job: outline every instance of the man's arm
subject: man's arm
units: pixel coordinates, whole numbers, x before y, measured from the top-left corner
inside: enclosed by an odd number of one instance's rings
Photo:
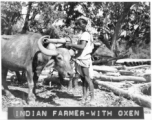
[[[67,40],[63,38],[58,39],[54,39],[50,38],[52,39],[45,39],[44,42],[47,43],[61,43],[62,44],[67,42]]]
[[[67,48],[68,46],[74,48],[78,50],[83,50],[85,47],[87,43],[87,41],[83,40],[82,41],[81,39],[80,44],[74,44],[68,43],[66,44]]]

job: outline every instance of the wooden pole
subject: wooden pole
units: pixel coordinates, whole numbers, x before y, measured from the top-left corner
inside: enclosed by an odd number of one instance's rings
[[[140,77],[130,76],[117,76],[119,77],[113,76],[109,76],[100,74],[96,76],[94,76],[94,79],[97,79],[101,81],[111,81],[116,82],[125,81],[129,81],[142,82],[148,82],[144,77]]]

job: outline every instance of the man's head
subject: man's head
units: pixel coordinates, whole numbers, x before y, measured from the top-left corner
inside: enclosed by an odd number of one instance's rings
[[[79,18],[75,23],[75,30],[86,31],[87,21],[85,19],[81,18]]]

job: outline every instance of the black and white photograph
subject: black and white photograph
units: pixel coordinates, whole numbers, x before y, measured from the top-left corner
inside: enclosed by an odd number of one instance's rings
[[[37,107],[41,108],[60,107],[64,108],[65,107],[101,108],[105,107],[122,108],[130,107],[131,108],[142,108],[143,110],[144,116],[151,115],[151,39],[151,28],[150,24],[151,18],[151,2],[149,1],[126,2],[108,1],[0,1],[1,17],[1,99],[1,112],[8,112],[8,108],[13,107],[17,107],[14,109],[19,109],[22,107]],[[136,117],[140,114],[135,110],[129,110],[125,113],[121,113],[119,110],[118,116]],[[33,110],[29,115],[45,115],[44,111],[35,112]],[[53,115],[61,115],[59,111],[53,111]],[[87,113],[80,111],[79,116],[88,114]],[[107,111],[104,113],[108,116],[113,114]],[[71,115],[69,113],[63,112],[62,115]],[[23,115],[22,117],[27,117],[27,111]],[[17,115],[21,115],[21,113],[16,113]]]

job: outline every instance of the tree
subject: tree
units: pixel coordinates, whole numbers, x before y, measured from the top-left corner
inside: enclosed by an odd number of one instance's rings
[[[64,34],[73,34],[72,26],[73,26],[76,19],[80,16],[84,16],[89,17],[92,23],[92,27],[96,29],[98,33],[98,39],[102,41],[107,47],[115,53],[115,57],[118,57],[124,54],[125,55],[122,51],[128,52],[126,50],[130,48],[134,49],[145,45],[149,45],[150,41],[150,3],[146,2],[141,2],[137,3],[131,2],[28,2],[25,6],[28,6],[28,10],[22,32],[24,33],[25,31],[38,32],[44,33],[49,29],[58,37]],[[23,4],[23,2],[2,2],[2,34],[6,33],[7,30],[12,32],[7,34],[13,34],[15,24],[20,24],[16,21],[21,20],[22,16],[21,12]],[[53,23],[63,19],[66,25],[57,27],[52,26]],[[121,45],[123,41],[126,45]],[[121,49],[120,46],[124,46]],[[136,49],[132,51],[137,51]],[[17,25],[20,26],[22,25]]]
[[[6,28],[7,28],[8,32],[9,31],[11,32],[8,34],[13,34],[13,32],[12,28],[18,21],[22,20],[23,16],[21,12],[22,12],[22,7],[23,5],[27,7],[27,11],[23,26],[22,31],[19,32],[26,33],[26,31],[37,32],[42,32],[44,28],[45,29],[49,29],[55,20],[66,17],[65,16],[65,15],[61,9],[60,8],[60,3],[52,2],[26,2],[28,3],[22,2],[2,2],[2,29],[3,33],[2,33],[3,35]],[[35,18],[37,15],[41,16],[37,19]],[[22,27],[21,25],[20,27]],[[10,28],[11,26],[11,30]]]
[[[12,29],[13,25],[17,23],[18,20],[22,19],[21,12],[22,7],[21,2],[1,2],[1,21],[2,29],[1,34],[5,34],[10,35],[12,34]]]
[[[69,7],[75,9],[78,5],[82,7],[81,8],[83,12],[77,11],[84,14],[83,15],[91,19],[92,21],[92,26],[98,30],[99,38],[105,45],[115,53],[115,57],[117,57],[121,55],[124,55],[120,52],[123,50],[119,49],[119,44],[121,44],[124,40],[126,44],[123,48],[125,49],[122,51],[126,51],[130,47],[135,48],[139,48],[137,47],[142,46],[147,43],[148,45],[150,42],[150,3],[142,2],[137,3],[131,2],[84,2],[78,3],[73,3],[73,6],[70,7],[71,4],[69,4]],[[122,35],[125,33],[127,35]]]
[[[115,57],[119,56],[117,54],[117,49],[116,51],[117,47],[116,49],[117,45],[116,47],[116,42],[118,39],[120,32],[122,23],[124,22],[126,16],[127,16],[131,6],[135,3],[132,2],[124,2],[124,6],[123,11],[120,16],[121,16],[118,20],[116,24],[115,28],[114,32],[115,31],[113,35],[112,40],[111,50],[114,51],[115,55],[114,57]]]
[[[22,33],[26,33],[26,32],[28,29],[28,25],[30,14],[32,7],[32,2],[29,2],[28,4],[28,8],[27,13],[24,24],[22,31]]]

